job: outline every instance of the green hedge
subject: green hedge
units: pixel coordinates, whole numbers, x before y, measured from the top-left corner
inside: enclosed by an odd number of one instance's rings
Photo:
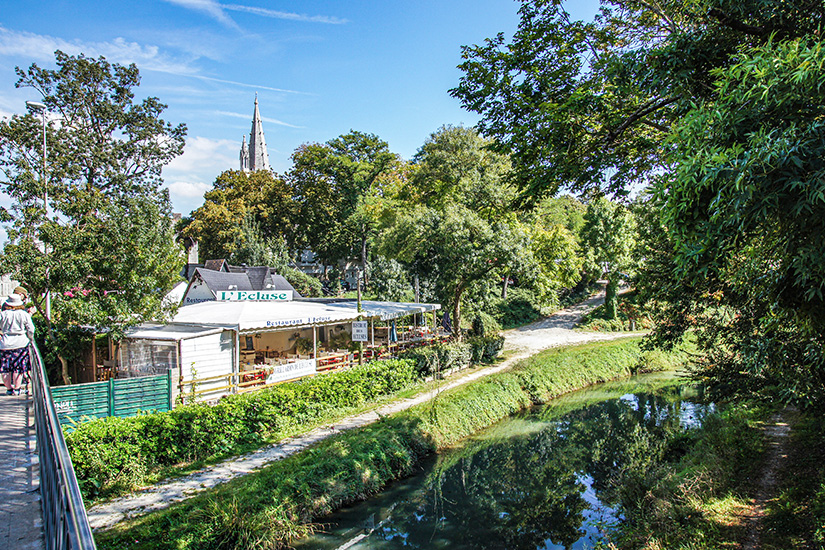
[[[168,412],[143,415],[130,418],[109,417],[81,424],[65,437],[84,498],[108,497],[132,490],[152,479],[170,467],[219,457],[248,450],[284,434],[294,433],[295,429],[346,411],[408,387],[420,378],[412,360],[396,359],[369,363],[346,370],[244,394],[227,397],[214,406],[203,404],[183,406]]]
[[[616,341],[544,352],[508,370],[441,394],[435,399],[361,429],[349,431],[323,441],[304,452],[292,456],[165,510],[136,519],[98,536],[99,548],[161,549],[246,548],[251,547],[286,548],[293,538],[301,536],[313,528],[312,521],[346,504],[377,493],[389,482],[407,475],[425,454],[437,448],[448,446],[503,418],[524,408],[578,388],[627,375],[636,370],[642,356],[638,339]]]

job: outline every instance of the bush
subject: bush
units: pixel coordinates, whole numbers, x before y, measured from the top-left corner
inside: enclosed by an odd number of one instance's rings
[[[408,387],[420,377],[412,360],[394,359],[369,363],[346,370],[244,394],[227,397],[214,406],[199,404],[183,406],[171,411],[126,418],[110,417],[81,424],[65,438],[85,498],[113,496],[134,489],[170,467],[244,451],[297,428],[333,416]]]
[[[323,296],[323,287],[320,280],[297,269],[290,267],[283,268],[282,274],[298,293],[305,297],[319,297]]]
[[[495,318],[486,312],[478,312],[474,318],[472,324],[472,329],[470,333],[471,337],[483,337],[498,334],[501,330],[501,326]]]
[[[468,341],[471,351],[471,364],[491,363],[497,358],[499,353],[503,347],[504,341],[504,337],[498,334],[483,336],[474,338]]]
[[[400,356],[413,361],[420,376],[427,376],[448,370],[465,368],[471,364],[471,345],[467,342],[449,342],[417,349],[413,349],[402,352]]]
[[[502,327],[506,329],[524,325],[535,321],[541,318],[542,314],[542,304],[538,297],[532,292],[526,289],[517,288],[513,288],[509,291],[507,299],[496,298],[491,301],[489,312],[492,316]]]

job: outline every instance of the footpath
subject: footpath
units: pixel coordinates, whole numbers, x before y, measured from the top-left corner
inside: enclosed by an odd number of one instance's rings
[[[39,487],[39,464],[36,452],[36,439],[34,425],[33,402],[31,396],[25,395],[14,396],[0,395],[0,463],[2,467],[0,475],[0,548],[19,550],[42,550],[44,546],[44,539]]]
[[[173,503],[184,500],[198,493],[259,469],[270,463],[294,454],[340,431],[358,428],[376,422],[381,418],[433,399],[439,393],[506,369],[519,361],[545,349],[600,340],[607,340],[631,336],[627,333],[602,333],[578,332],[571,329],[581,317],[603,301],[603,294],[532,324],[504,332],[505,342],[503,352],[507,359],[494,366],[462,371],[452,376],[449,382],[435,389],[421,393],[412,398],[398,400],[361,414],[343,419],[333,425],[313,430],[303,435],[288,439],[251,453],[222,462],[186,476],[163,482],[136,493],[93,506],[86,511],[93,530],[105,530],[123,520],[168,507]]]

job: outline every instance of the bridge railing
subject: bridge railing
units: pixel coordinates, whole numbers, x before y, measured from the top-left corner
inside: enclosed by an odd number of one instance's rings
[[[95,544],[72,463],[66,445],[53,403],[48,380],[39,350],[33,343],[29,348],[31,360],[31,373],[35,418],[35,423],[40,473],[40,487],[45,541],[47,550],[96,550]]]

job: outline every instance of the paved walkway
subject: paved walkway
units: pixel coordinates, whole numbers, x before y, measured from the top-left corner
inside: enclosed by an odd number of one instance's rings
[[[44,548],[42,517],[39,490],[39,465],[35,447],[36,443],[34,424],[33,402],[30,396],[6,396],[4,387],[0,386],[0,446],[0,520],[0,549],[19,550],[40,550]]]
[[[288,439],[257,451],[203,469],[187,476],[170,480],[148,488],[143,491],[91,507],[86,511],[93,530],[102,530],[113,526],[122,520],[165,508],[176,502],[184,500],[197,493],[259,469],[270,463],[298,452],[338,432],[371,424],[386,416],[432,399],[441,392],[508,368],[518,361],[548,348],[599,340],[606,340],[629,336],[629,333],[606,333],[578,332],[571,329],[584,313],[601,303],[603,296],[598,296],[583,303],[559,312],[552,316],[527,326],[505,332],[505,352],[509,358],[500,364],[492,367],[472,369],[454,375],[448,383],[433,390],[422,393],[413,398],[396,401],[359,415],[347,418],[332,426],[316,429],[306,434]]]

